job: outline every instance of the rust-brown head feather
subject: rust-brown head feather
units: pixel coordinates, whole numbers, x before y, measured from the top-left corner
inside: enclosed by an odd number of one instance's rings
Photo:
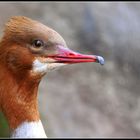
[[[39,121],[39,116],[37,102],[37,95],[38,85],[40,81],[42,76],[49,70],[62,65],[69,64],[84,62],[97,62],[103,64],[104,61],[102,57],[94,55],[84,55],[73,51],[67,48],[67,46],[64,40],[57,32],[50,28],[38,22],[23,16],[17,16],[11,18],[8,22],[5,27],[4,34],[0,43],[0,106],[6,117],[10,125],[10,128],[14,129],[20,124],[25,121]]]
[[[5,33],[3,39],[9,39],[9,41],[21,43],[29,43],[34,39],[41,39],[47,42],[48,41],[50,43],[58,43],[64,45],[65,48],[66,44],[64,40],[57,32],[50,28],[37,21],[31,19],[23,16],[16,16],[14,17],[13,17],[6,23],[4,33]]]

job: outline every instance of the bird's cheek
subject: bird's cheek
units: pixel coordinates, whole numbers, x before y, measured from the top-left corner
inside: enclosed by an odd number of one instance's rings
[[[30,62],[31,58],[26,56],[27,55],[21,55],[21,53],[15,52],[15,53],[11,51],[12,52],[8,52],[6,56],[7,67],[11,69],[9,70],[15,71],[17,73],[22,70],[23,73],[25,71],[31,69],[31,60]]]

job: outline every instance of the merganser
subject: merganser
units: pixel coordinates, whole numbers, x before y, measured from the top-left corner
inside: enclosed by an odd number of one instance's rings
[[[96,62],[102,65],[105,63],[103,57],[95,55],[86,55],[75,52],[71,50],[67,47],[66,43],[62,37],[55,31],[39,22],[23,16],[15,16],[10,19],[5,26],[4,34],[0,42],[0,107],[6,118],[8,122],[10,128],[11,134],[11,138],[47,138],[40,119],[38,108],[38,103],[37,99],[38,93],[38,87],[42,77],[49,71],[56,68],[64,65],[77,63],[88,62]]]

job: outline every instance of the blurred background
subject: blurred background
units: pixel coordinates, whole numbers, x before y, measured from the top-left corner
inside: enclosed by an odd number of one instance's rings
[[[62,35],[70,49],[87,54],[95,54],[103,56],[105,59],[105,64],[104,66],[94,63],[79,64],[75,65],[70,65],[49,73],[49,74],[42,79],[39,89],[39,107],[42,122],[48,137],[140,137],[140,59],[140,2],[18,2],[0,2],[0,35],[2,35],[4,24],[11,16],[20,15],[25,16],[37,20],[54,29]],[[7,137],[9,134],[9,129],[6,121],[2,113],[0,115],[0,137]]]

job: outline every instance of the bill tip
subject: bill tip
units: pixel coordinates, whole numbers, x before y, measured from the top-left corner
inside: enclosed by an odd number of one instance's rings
[[[99,56],[97,56],[98,62],[102,65],[104,65],[105,62],[103,57]]]

